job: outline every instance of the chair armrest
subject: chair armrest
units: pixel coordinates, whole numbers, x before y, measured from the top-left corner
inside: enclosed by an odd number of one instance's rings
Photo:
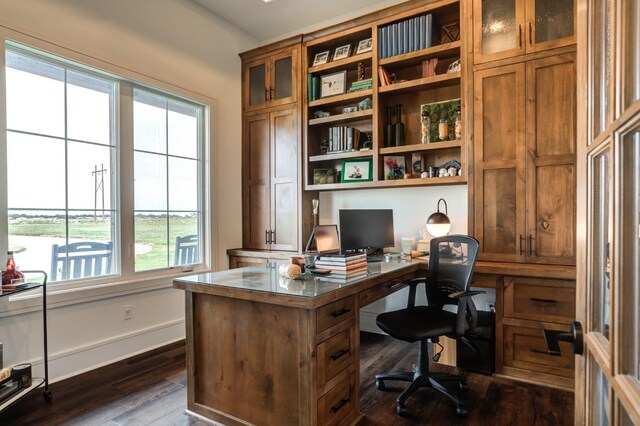
[[[417,278],[413,278],[402,283],[409,286],[409,291],[407,303],[407,308],[414,307],[415,305],[417,286],[420,284],[426,284],[426,277],[419,277]]]
[[[484,291],[460,291],[458,292],[452,293],[448,295],[449,298],[456,299],[460,299],[465,297],[469,297],[474,295],[487,293]]]

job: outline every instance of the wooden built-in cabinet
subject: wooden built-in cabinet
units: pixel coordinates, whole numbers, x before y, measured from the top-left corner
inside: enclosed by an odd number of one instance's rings
[[[575,151],[576,84],[575,54],[571,53],[531,61],[482,70],[475,73],[474,96],[475,131],[474,152],[474,233],[480,244],[479,259],[484,260],[553,264],[575,265],[576,167]]]
[[[474,63],[479,63],[508,58],[564,46],[576,43],[576,25],[575,0],[473,0],[474,22],[473,26],[474,40]]]

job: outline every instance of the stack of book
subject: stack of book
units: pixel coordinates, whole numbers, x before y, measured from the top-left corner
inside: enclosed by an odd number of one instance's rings
[[[319,256],[315,263],[317,269],[331,270],[332,275],[336,275],[350,277],[356,276],[360,274],[366,274],[367,268],[367,261],[366,254],[362,253],[355,253],[357,254],[339,255],[323,255]]]
[[[308,74],[307,89],[308,87],[308,102],[310,102],[319,99],[320,87],[320,81],[319,77]]]
[[[359,148],[359,144],[360,130],[354,128],[343,126],[331,127],[327,130],[329,130],[328,146],[327,153],[334,153],[358,150]]]
[[[379,28],[378,33],[379,59],[381,59],[431,47],[432,45],[433,20],[431,14],[414,17]]]
[[[362,80],[358,81],[354,81],[351,85],[350,89],[348,91],[349,93],[354,92],[371,89],[372,87],[372,78]]]

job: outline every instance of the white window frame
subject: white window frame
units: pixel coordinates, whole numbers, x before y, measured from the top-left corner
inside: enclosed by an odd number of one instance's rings
[[[68,62],[78,69],[86,69],[93,73],[97,72],[121,80],[117,89],[119,102],[116,106],[116,132],[120,132],[116,150],[119,157],[119,170],[115,184],[119,189],[115,209],[120,212],[117,226],[119,249],[114,248],[114,256],[120,257],[113,260],[120,265],[120,274],[96,277],[88,279],[56,282],[48,286],[49,305],[62,306],[146,291],[171,287],[175,277],[216,270],[216,251],[212,241],[215,234],[214,200],[216,196],[215,175],[213,168],[215,148],[211,127],[215,121],[215,101],[211,98],[111,63],[0,26],[0,158],[7,158],[6,93],[5,56],[7,43],[17,43],[21,48],[34,49],[39,54],[51,55],[57,61]],[[162,93],[169,97],[198,103],[203,106],[201,160],[201,239],[201,263],[184,267],[174,267],[134,272],[134,214],[133,155],[133,86]],[[41,299],[39,295],[27,293],[8,298],[10,303],[0,303],[0,318],[28,312],[39,309]],[[7,180],[6,169],[3,164],[0,168],[0,255],[8,250]],[[121,121],[119,117],[132,117]],[[124,186],[122,182],[132,182]]]

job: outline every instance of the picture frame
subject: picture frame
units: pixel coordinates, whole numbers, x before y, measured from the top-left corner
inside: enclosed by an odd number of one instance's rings
[[[320,52],[315,55],[314,58],[312,66],[316,66],[320,65],[325,64],[328,62],[330,54],[330,50],[325,50],[327,51]]]
[[[384,180],[393,180],[404,179],[405,174],[407,174],[406,162],[404,156],[384,156]]]
[[[426,112],[430,118],[430,125],[429,130],[431,142],[438,142],[455,140],[455,128],[456,110],[461,107],[461,102],[460,98],[426,104],[422,104],[420,107],[420,114]],[[440,121],[443,117],[445,121],[447,129],[446,130],[447,137],[443,139],[440,137],[442,132],[440,132]]]
[[[360,159],[346,159],[342,161],[341,183],[373,181],[372,158],[362,158]]]
[[[372,50],[372,38],[369,38],[362,40],[359,42],[355,52],[356,55],[364,53],[371,52]]]
[[[334,61],[347,58],[350,56],[351,47],[351,43],[346,45],[340,46],[335,49],[332,60]]]
[[[346,70],[335,73],[326,75],[321,77],[320,97],[322,98],[330,96],[338,95],[346,93],[346,77],[347,73]]]

